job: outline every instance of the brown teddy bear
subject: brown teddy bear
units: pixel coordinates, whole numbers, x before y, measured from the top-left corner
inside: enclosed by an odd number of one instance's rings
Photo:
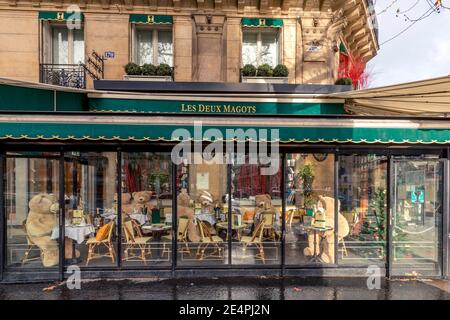
[[[188,237],[190,241],[195,242],[200,242],[200,237],[198,231],[194,222],[194,210],[189,207],[190,201],[191,200],[187,190],[183,188],[177,198],[177,207],[178,217],[187,216],[189,220],[188,231]]]
[[[132,213],[133,211],[132,197],[130,193],[122,193],[121,198],[121,202],[122,212],[128,215]],[[114,196],[114,202],[116,206],[117,204],[117,192]]]
[[[319,196],[317,207],[324,210],[326,223],[324,224],[334,229],[321,233],[316,233],[316,254],[319,254],[320,250],[320,241],[322,237],[324,241],[321,257],[322,261],[325,263],[335,263],[334,256],[335,245],[334,241],[335,223],[334,215],[335,207],[335,199],[331,197],[327,197]],[[349,234],[349,226],[347,221],[344,216],[340,212],[340,203],[338,200],[338,239],[342,239]],[[312,256],[314,253],[314,235],[311,231],[308,235],[308,246],[304,250],[305,256]]]
[[[59,204],[55,195],[43,193],[35,196],[29,201],[29,213],[26,222],[27,233],[31,241],[39,247],[42,252],[42,262],[45,267],[50,267],[58,265],[59,261],[59,249],[57,240],[51,238],[53,229],[58,226],[58,218]]]
[[[133,199],[132,208],[132,212],[145,213],[151,213],[152,205],[151,207],[150,201],[152,194],[152,192],[148,191],[142,191],[138,192],[134,192],[132,195]]]

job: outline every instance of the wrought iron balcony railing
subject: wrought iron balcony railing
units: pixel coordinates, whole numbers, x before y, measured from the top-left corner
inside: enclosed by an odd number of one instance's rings
[[[62,86],[82,89],[86,88],[86,74],[84,66],[81,64],[40,64],[40,82],[43,83]]]

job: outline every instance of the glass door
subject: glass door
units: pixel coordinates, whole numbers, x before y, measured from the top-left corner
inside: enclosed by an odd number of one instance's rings
[[[393,159],[391,164],[392,180],[390,231],[390,276],[440,276],[442,272],[442,233],[443,211],[443,162],[438,159]]]

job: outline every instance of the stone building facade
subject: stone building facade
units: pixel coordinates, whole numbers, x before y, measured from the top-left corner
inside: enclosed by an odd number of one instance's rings
[[[107,54],[104,64],[104,79],[123,79],[125,64],[136,59],[136,37],[131,16],[148,16],[148,23],[139,23],[139,28],[165,28],[171,38],[171,64],[174,69],[174,81],[240,82],[240,71],[243,65],[243,34],[245,30],[273,30],[275,37],[276,62],[285,65],[289,71],[288,83],[305,84],[332,84],[336,80],[339,61],[339,49],[343,48],[352,55],[367,61],[376,55],[378,48],[375,22],[371,12],[371,1],[365,0],[196,0],[128,0],[120,1],[98,0],[69,2],[63,1],[33,1],[0,0],[0,76],[36,82],[41,80],[42,64],[59,64],[52,60],[52,37],[58,36],[50,28],[63,22],[56,19],[41,19],[43,13],[69,13],[78,7],[82,14],[80,34],[60,32],[59,37],[65,37],[69,44],[78,40],[78,47],[67,52],[69,58],[62,59],[64,63],[75,64],[74,55],[83,56],[81,62],[87,65],[93,50],[101,56]],[[152,19],[160,16],[171,16],[171,21],[167,25],[151,23]],[[264,25],[266,18],[283,22],[275,28]],[[243,26],[243,17],[259,21],[260,25]],[[86,75],[86,88],[92,88],[92,78]],[[256,39],[253,47],[259,47]],[[65,42],[59,46],[68,46]]]

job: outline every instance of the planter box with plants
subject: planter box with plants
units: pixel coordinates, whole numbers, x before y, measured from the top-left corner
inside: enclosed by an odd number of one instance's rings
[[[288,78],[289,72],[286,66],[282,64],[278,65],[274,68],[267,64],[263,64],[256,68],[254,65],[248,64],[243,67],[242,72],[242,83],[263,83],[280,84],[284,84],[288,83]]]
[[[134,63],[129,63],[124,67],[126,75],[124,75],[124,80],[145,81],[173,81],[172,76],[172,69],[169,65],[165,64],[161,64],[157,66],[150,64],[145,64],[141,66]]]

